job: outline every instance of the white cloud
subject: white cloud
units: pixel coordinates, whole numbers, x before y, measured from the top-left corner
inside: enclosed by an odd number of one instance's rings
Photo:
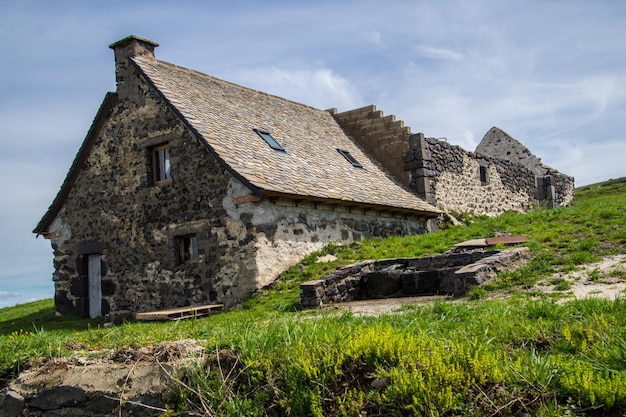
[[[352,109],[360,103],[361,99],[355,87],[346,79],[336,74],[329,68],[299,69],[288,69],[272,67],[243,70],[245,71],[233,74],[240,84],[251,87],[321,109],[334,107],[342,109]]]
[[[21,295],[18,293],[4,291],[0,291],[0,301],[1,299],[18,297]]]
[[[383,45],[382,40],[382,36],[380,32],[378,31],[372,31],[365,33],[365,39],[366,39],[372,44],[376,46],[381,46]]]
[[[452,50],[430,46],[423,45],[414,47],[414,48],[418,55],[428,58],[435,59],[447,60],[456,61],[463,59],[463,54]]]

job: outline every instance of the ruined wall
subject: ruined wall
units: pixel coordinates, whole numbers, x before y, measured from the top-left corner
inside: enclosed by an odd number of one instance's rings
[[[519,164],[472,153],[442,141],[431,138],[425,138],[420,134],[410,136],[410,150],[404,155],[404,168],[411,172],[411,187],[430,202],[445,211],[467,212],[476,215],[486,215],[495,216],[509,210],[525,210],[529,203],[536,200],[536,185],[534,173]]]
[[[569,205],[573,201],[574,189],[574,178],[564,174],[546,165],[525,146],[521,143],[502,130],[496,127],[492,127],[484,136],[476,149],[477,154],[483,155],[520,164],[534,173],[537,177],[538,199],[546,202],[549,207],[555,207]]]
[[[537,183],[537,194],[538,200],[544,202],[547,207],[551,208],[570,205],[574,198],[574,178],[550,168],[546,171],[545,175],[536,177]]]

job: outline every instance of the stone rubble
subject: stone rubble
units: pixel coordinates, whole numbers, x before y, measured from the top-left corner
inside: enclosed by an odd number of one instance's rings
[[[340,268],[320,279],[301,284],[300,303],[305,308],[313,308],[328,304],[369,299],[445,294],[451,296],[461,296],[474,286],[481,285],[502,271],[517,268],[525,263],[530,257],[529,249],[525,247],[503,250],[475,250],[470,252],[415,258],[391,259],[361,262]]]

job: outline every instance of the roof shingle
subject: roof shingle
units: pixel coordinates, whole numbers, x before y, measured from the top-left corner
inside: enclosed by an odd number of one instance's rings
[[[218,79],[214,77],[158,60],[135,57],[133,61],[148,79],[216,154],[223,161],[252,185],[269,194],[284,194],[313,199],[326,199],[416,211],[433,216],[440,211],[405,188],[351,140],[340,127],[330,113]],[[284,149],[284,152],[272,149],[253,129],[267,130]],[[362,165],[363,169],[355,167],[338,152],[337,148],[348,150]]]

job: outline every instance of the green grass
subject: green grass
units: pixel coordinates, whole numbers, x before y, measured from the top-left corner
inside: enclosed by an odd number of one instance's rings
[[[330,245],[286,271],[272,288],[263,290],[245,302],[241,308],[202,319],[162,323],[129,323],[104,329],[102,321],[55,316],[51,299],[0,310],[0,377],[7,381],[34,361],[72,354],[74,350],[123,349],[153,345],[166,341],[191,338],[202,341],[208,353],[207,361],[187,370],[171,404],[171,415],[199,412],[209,415],[310,416],[407,415],[519,415],[523,413],[542,416],[595,415],[599,412],[624,412],[626,403],[626,300],[579,300],[560,303],[547,294],[518,292],[517,287],[528,287],[558,271],[565,272],[608,255],[626,253],[626,181],[614,181],[603,186],[586,187],[578,192],[574,206],[549,210],[538,208],[527,214],[507,213],[497,219],[465,217],[466,226],[450,227],[428,235],[372,239],[346,246]],[[366,259],[418,256],[444,252],[458,241],[495,235],[498,231],[529,236],[533,259],[518,271],[501,274],[485,289],[472,290],[468,302],[436,302],[431,305],[403,307],[398,313],[370,317],[320,310],[301,311],[298,303],[299,283],[320,277],[333,268]],[[510,291],[508,300],[484,300],[488,290],[495,289]],[[338,259],[329,263],[316,263],[317,255],[334,254]],[[621,271],[607,273],[614,278],[623,278]],[[552,283],[567,290],[563,280]]]

